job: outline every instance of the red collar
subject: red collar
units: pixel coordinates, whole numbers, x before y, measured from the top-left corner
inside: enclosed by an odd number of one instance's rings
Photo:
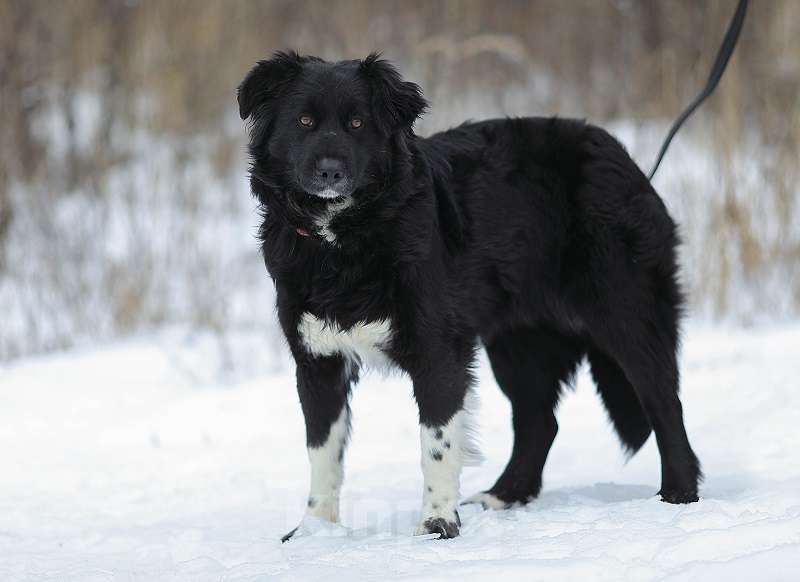
[[[304,237],[309,237],[310,235],[309,231],[303,228],[299,227],[295,228],[297,234]]]

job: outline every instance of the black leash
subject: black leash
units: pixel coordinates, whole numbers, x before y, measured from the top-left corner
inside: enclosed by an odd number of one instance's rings
[[[674,136],[683,124],[706,98],[710,96],[718,84],[724,72],[738,40],[745,18],[748,0],[739,0],[735,13],[730,23],[710,74],[707,84],[703,90],[690,104],[676,120],[672,126],[659,152],[655,163],[647,178],[652,180]]]

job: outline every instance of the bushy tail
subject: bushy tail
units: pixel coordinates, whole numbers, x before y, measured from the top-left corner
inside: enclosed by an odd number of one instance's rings
[[[618,365],[607,356],[595,350],[590,350],[588,357],[591,368],[591,372],[604,405],[623,446],[632,457],[646,441],[651,432],[651,427],[640,402],[632,386]]]

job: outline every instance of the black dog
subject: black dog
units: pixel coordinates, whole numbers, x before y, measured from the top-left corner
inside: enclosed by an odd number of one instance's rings
[[[464,398],[473,381],[471,370],[478,341],[485,345],[498,383],[513,405],[514,447],[508,466],[491,489],[468,500],[496,508],[533,499],[541,490],[543,466],[558,428],[554,412],[562,385],[586,356],[599,392],[624,446],[635,453],[654,429],[661,457],[663,501],[685,503],[698,500],[699,463],[688,442],[678,396],[679,376],[676,355],[682,299],[677,279],[675,226],[657,193],[621,145],[603,130],[580,121],[539,118],[501,119],[467,124],[425,139],[415,136],[411,126],[427,107],[418,85],[402,80],[395,68],[374,54],[362,61],[330,62],[281,52],[253,67],[237,91],[241,117],[250,120],[251,187],[264,213],[260,234],[266,266],[276,285],[279,320],[297,365],[297,387],[305,418],[312,477],[307,513],[336,522],[344,452],[350,424],[348,396],[363,364],[397,366],[411,377],[419,412],[424,480],[422,515],[417,532],[458,536],[459,473],[470,448],[465,431]]]

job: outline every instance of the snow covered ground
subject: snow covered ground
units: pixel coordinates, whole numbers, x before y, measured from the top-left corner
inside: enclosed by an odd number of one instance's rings
[[[689,434],[707,476],[699,504],[668,506],[654,496],[659,484],[657,452],[652,438],[638,456],[626,463],[584,369],[559,411],[561,429],[547,466],[543,496],[527,507],[495,513],[464,507],[462,537],[447,541],[413,538],[421,492],[416,412],[407,378],[368,375],[355,392],[353,441],[347,456],[341,527],[307,524],[314,533],[281,545],[278,538],[296,525],[304,506],[308,477],[302,422],[288,359],[269,356],[275,349],[259,336],[230,336],[224,353],[213,338],[172,331],[99,348],[28,359],[0,368],[0,581],[209,581],[426,579],[431,580],[545,580],[564,579],[651,580],[798,580],[800,554],[800,324],[751,329],[689,327],[683,354],[683,397]],[[461,493],[469,494],[491,485],[507,458],[510,446],[509,409],[483,360],[480,369],[480,421],[485,464],[464,470]]]

